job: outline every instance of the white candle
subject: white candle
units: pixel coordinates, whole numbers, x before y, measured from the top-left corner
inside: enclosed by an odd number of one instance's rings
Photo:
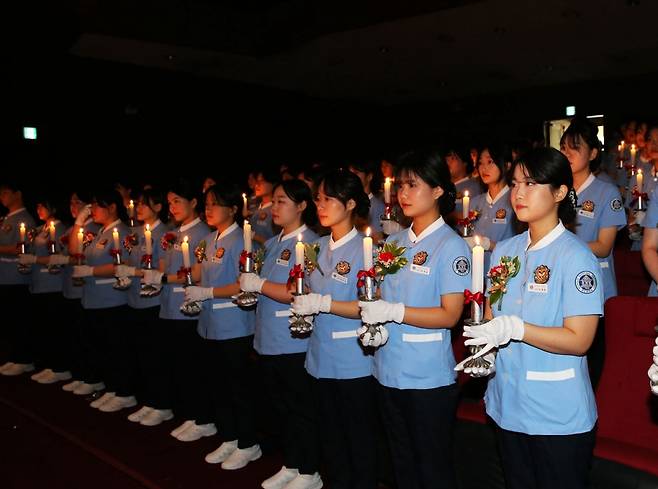
[[[636,181],[637,191],[642,194],[643,184],[643,173],[641,169],[637,170]]]
[[[364,270],[370,270],[373,266],[373,252],[372,254],[373,246],[373,241],[371,235],[371,230],[369,226],[366,231],[366,235],[363,239],[364,266]]]
[[[302,240],[303,238],[302,234],[298,234],[298,240],[295,247],[296,265],[300,265],[303,269],[304,265],[304,245]]]
[[[183,241],[181,248],[183,259],[184,268],[190,268],[190,258],[189,249],[188,236],[184,236]]]
[[[246,193],[244,193],[242,194],[243,202],[243,216],[246,216],[248,211],[248,203]]]
[[[152,233],[150,229],[150,225],[146,223],[145,227],[145,231],[144,234],[145,238],[145,242],[146,254],[148,255],[152,255]]]
[[[20,223],[20,229],[19,227],[20,236],[20,240],[21,242],[25,242],[26,232],[25,224],[24,223]]]
[[[117,228],[114,228],[113,231],[112,235],[114,244],[114,248],[115,250],[119,250],[120,249],[119,238],[119,234]]]
[[[390,204],[391,200],[391,180],[388,176],[385,180],[384,187],[384,199],[386,204]]]
[[[472,254],[472,283],[471,292],[475,294],[475,293],[484,291],[484,249],[480,244],[480,239],[476,235],[475,240],[476,246],[473,247]]]
[[[53,221],[51,221],[49,227],[49,238],[51,242],[54,242],[55,240],[55,222]]]
[[[469,212],[470,201],[469,192],[465,190],[464,195],[462,200],[463,208],[463,212],[462,216],[464,220],[465,219],[468,218]]]
[[[632,144],[631,147],[630,151],[631,157],[631,164],[634,165],[635,163],[636,152],[637,150],[635,144]]]
[[[252,228],[249,222],[246,219],[244,222],[243,233],[244,245],[244,249],[247,253],[251,253],[252,249]]]
[[[129,217],[132,218],[134,217],[134,201],[130,199],[128,208],[129,212]]]
[[[81,226],[77,234],[77,253],[82,256],[83,250],[84,236],[83,229]]]

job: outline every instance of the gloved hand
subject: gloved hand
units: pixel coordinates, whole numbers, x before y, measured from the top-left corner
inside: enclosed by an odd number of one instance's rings
[[[266,279],[260,277],[254,273],[241,273],[239,280],[241,290],[245,292],[255,292],[260,293],[264,284]]]
[[[323,295],[315,293],[305,294],[306,295],[295,296],[292,305],[292,309],[295,314],[306,316],[309,315],[321,313],[329,313],[330,311],[332,299],[330,295]]]
[[[506,344],[513,340],[522,340],[524,335],[525,329],[523,320],[517,316],[511,315],[501,315],[482,325],[478,326],[464,326],[464,336],[471,338],[465,341],[465,346],[485,346],[477,353],[472,357],[477,358],[484,355],[494,348],[497,348]]]
[[[18,256],[18,260],[21,265],[31,265],[36,263],[36,255],[32,254],[21,254]]]
[[[121,264],[123,265],[117,265],[115,268],[115,276],[120,278],[125,277],[130,277],[135,276],[136,271],[136,267],[134,267]]]
[[[72,277],[75,278],[81,278],[91,276],[93,276],[93,268],[92,266],[84,265],[75,265],[73,268]]]
[[[658,365],[654,364],[652,364],[648,371],[648,376],[650,380],[650,387],[652,391],[653,394],[658,395]]]
[[[185,295],[184,303],[199,302],[205,301],[213,298],[213,287],[208,287],[190,286],[185,288],[184,296]]]
[[[144,270],[144,274],[141,282],[145,284],[156,285],[161,285],[163,273],[158,270]]]
[[[363,324],[379,324],[393,321],[397,323],[402,323],[404,318],[405,308],[404,303],[393,303],[382,300],[372,301],[359,301],[360,312]]]
[[[655,341],[655,345],[653,349],[653,360],[655,365],[658,365],[658,336]]]
[[[66,255],[58,254],[49,255],[48,266],[55,266],[68,265],[70,262],[70,257]]]
[[[83,207],[79,212],[75,220],[75,225],[78,226],[82,226],[87,220],[91,214],[91,205],[88,204]]]
[[[490,366],[489,368],[479,367],[465,367],[466,363],[474,359],[474,356],[470,356],[455,366],[454,370],[459,371],[463,370],[464,372],[472,377],[476,378],[489,376],[495,372],[495,366],[496,354],[493,352],[489,352],[483,356],[483,360],[487,361]]]
[[[490,239],[488,237],[484,236],[480,236],[479,239],[479,244],[483,247],[484,251],[488,251],[490,249],[491,243]],[[476,237],[465,237],[464,239],[467,243],[472,250],[477,244],[475,238]]]
[[[363,325],[357,330],[357,334],[363,346],[368,347],[378,347],[383,345],[387,342],[389,335],[387,328],[383,325],[379,325],[373,328]]]
[[[401,231],[403,229],[401,225],[397,222],[391,219],[385,219],[380,221],[383,229],[383,233],[387,235],[391,235]]]

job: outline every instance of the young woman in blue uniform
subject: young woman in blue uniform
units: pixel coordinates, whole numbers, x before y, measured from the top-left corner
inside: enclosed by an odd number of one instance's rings
[[[456,188],[456,196],[454,212],[457,220],[462,217],[463,199],[466,191],[468,191],[469,197],[472,198],[482,193],[482,188],[478,179],[471,177],[473,169],[470,156],[468,153],[463,154],[454,148],[445,153],[445,161],[449,169],[451,175],[451,179]]]
[[[452,457],[452,434],[458,394],[450,330],[459,320],[463,311],[464,290],[470,288],[470,252],[466,243],[445,222],[442,216],[453,211],[456,191],[446,164],[438,155],[429,151],[413,151],[402,156],[398,164],[398,201],[405,215],[412,220],[412,226],[386,239],[404,247],[408,264],[395,274],[385,276],[382,288],[382,299],[374,302],[360,302],[362,322],[370,324],[383,323],[389,332],[388,342],[377,349],[375,355],[374,374],[379,383],[379,402],[391,453],[397,486],[401,488],[451,488],[456,486]]]
[[[261,246],[278,231],[273,227],[272,218],[272,197],[273,187],[279,178],[276,172],[269,168],[262,168],[256,172],[256,176],[254,184],[254,194],[256,198],[260,200],[260,203],[249,219],[254,233],[254,241]]]
[[[261,293],[257,307],[254,347],[260,356],[261,374],[272,406],[275,410],[282,437],[284,464],[280,471],[262,483],[264,489],[281,488],[301,474],[300,479],[313,479],[319,468],[318,446],[315,405],[312,401],[311,378],[303,368],[308,344],[308,337],[293,336],[289,330],[290,302],[292,297],[287,285],[290,273],[295,264],[295,246],[300,235],[304,243],[311,244],[317,242],[318,236],[310,229],[317,221],[316,209],[309,187],[302,180],[288,180],[274,187],[272,214],[274,224],[282,228],[281,233],[265,243],[265,257],[260,275],[243,273],[240,277],[241,290]]]
[[[385,212],[385,204],[381,197],[373,193],[373,189],[378,192],[382,184],[381,172],[378,165],[373,160],[362,162],[350,163],[349,170],[358,176],[362,184],[364,189],[370,200],[370,210],[368,216],[367,223],[359,227],[362,232],[369,226],[371,230],[371,235],[375,244],[382,240],[384,236],[381,219]]]
[[[657,285],[658,275],[658,200],[656,190],[650,195],[649,206],[642,224],[644,228],[642,243],[642,256],[644,265],[652,278],[652,282],[648,292],[648,297],[658,297],[658,289]]]
[[[522,160],[513,164],[512,199],[517,218],[530,226],[528,231],[498,244],[492,255],[492,265],[500,264],[501,257],[518,258],[519,272],[501,285],[500,280],[492,279],[489,286],[502,287],[500,302],[487,303],[485,317],[492,320],[482,326],[464,327],[467,345],[482,345],[486,360],[493,361],[493,348],[498,348],[494,374],[489,381],[485,397],[487,413],[495,423],[507,488],[586,488],[595,439],[596,407],[585,355],[592,342],[603,307],[603,287],[599,263],[586,244],[564,228],[576,218],[576,199],[569,160],[552,147],[532,151]]]
[[[376,462],[375,423],[377,410],[372,372],[372,355],[364,351],[357,339],[357,330],[361,326],[356,305],[357,293],[357,272],[363,268],[363,251],[362,236],[354,227],[355,216],[366,217],[369,209],[369,200],[357,176],[346,170],[335,170],[326,174],[320,183],[316,203],[319,220],[322,225],[331,229],[331,234],[320,239],[319,246],[318,267],[311,273],[308,283],[311,293],[295,297],[293,310],[302,316],[317,314],[306,357],[306,370],[313,378],[323,448],[332,488],[377,488]],[[288,489],[318,488],[323,484],[317,475],[313,478],[296,478],[289,484]]]

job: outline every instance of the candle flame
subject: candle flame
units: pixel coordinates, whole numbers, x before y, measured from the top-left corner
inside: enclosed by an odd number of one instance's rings
[[[303,238],[302,234],[300,234],[302,233],[298,234],[297,238],[298,242],[302,242]]]
[[[20,229],[23,230],[25,229],[25,223],[20,223]]]
[[[475,242],[477,246],[480,246],[481,242],[480,243],[480,238],[477,234],[475,237]]]
[[[116,227],[113,228],[113,233],[118,233],[118,231]]]
[[[134,205],[134,202],[131,198],[129,205],[131,207],[135,206]]]
[[[636,149],[636,148],[635,144],[632,144],[631,147],[631,151],[635,151]]]
[[[53,228],[55,227],[55,222],[53,221],[50,222],[50,227]]]
[[[248,219],[247,221],[245,218],[244,223],[245,226],[249,224]]]
[[[641,175],[642,175],[643,171],[642,169],[639,169],[637,170],[638,176]]]
[[[385,182],[389,184],[390,184],[391,180],[390,177],[386,177]]]
[[[369,237],[371,236],[371,229],[369,226],[366,231],[366,236]]]
[[[465,191],[464,193],[464,197],[469,197],[469,191]]]
[[[188,236],[184,236],[183,241],[184,243],[188,243]]]
[[[246,199],[246,193],[242,193],[243,200],[244,199]]]
[[[149,231],[150,231],[150,226],[147,222],[146,226],[146,230]]]

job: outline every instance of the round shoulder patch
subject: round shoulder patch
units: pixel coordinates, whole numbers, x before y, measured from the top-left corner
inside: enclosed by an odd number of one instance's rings
[[[459,256],[453,261],[452,268],[455,273],[460,276],[464,276],[468,274],[470,270],[470,264],[468,259],[464,256]]]
[[[597,281],[595,276],[592,272],[588,271],[581,271],[576,277],[575,281],[575,285],[578,291],[584,294],[589,294],[595,291],[597,287]]]
[[[612,200],[610,204],[612,210],[615,211],[620,211],[624,208],[623,207],[621,200],[622,199],[616,198]]]

